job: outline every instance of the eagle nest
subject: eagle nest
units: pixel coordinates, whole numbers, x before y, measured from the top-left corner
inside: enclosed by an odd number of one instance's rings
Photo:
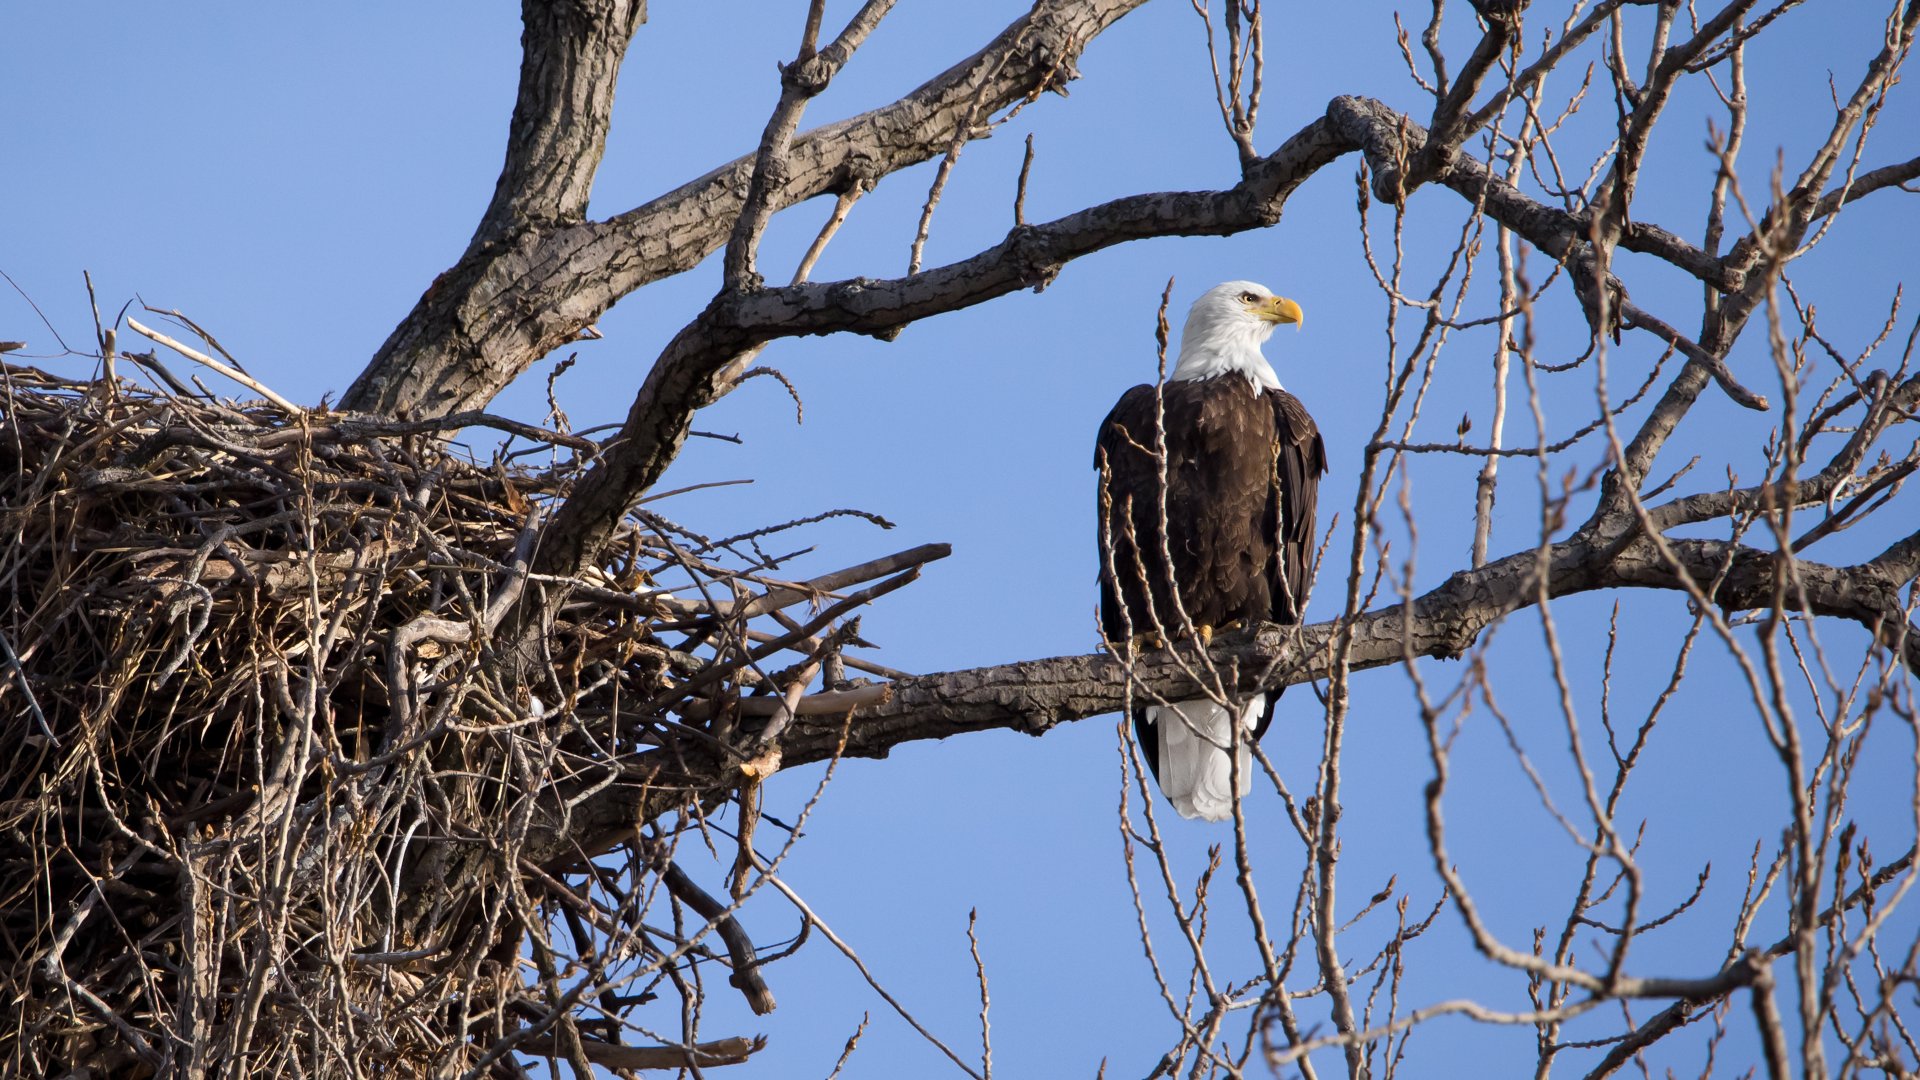
[[[684,983],[687,963],[718,962],[758,1012],[772,1007],[753,949],[718,902],[672,862],[677,831],[779,764],[752,760],[776,724],[845,722],[791,705],[812,678],[851,698],[863,693],[839,655],[858,627],[781,609],[939,556],[919,549],[803,584],[774,579],[753,535],[709,540],[637,511],[600,565],[566,576],[533,572],[542,514],[593,456],[589,441],[478,415],[414,423],[230,402],[0,368],[0,479],[10,543],[0,558],[9,601],[0,628],[0,744],[14,748],[0,769],[0,1075],[521,1075],[524,1053],[627,1068],[727,1064],[758,1048],[747,1038],[702,1043],[669,1004],[680,1044],[636,1046],[632,1009]],[[484,461],[449,446],[447,428],[506,428],[510,441]],[[743,846],[736,891],[753,861]]]

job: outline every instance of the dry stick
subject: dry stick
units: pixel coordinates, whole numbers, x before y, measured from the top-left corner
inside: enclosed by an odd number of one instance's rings
[[[1509,1025],[1533,1025],[1549,1020],[1564,1020],[1584,1014],[1601,1004],[1603,999],[1594,997],[1563,1008],[1514,1012],[1492,1010],[1474,1001],[1461,999],[1445,1001],[1414,1011],[1401,1020],[1377,1028],[1315,1038],[1268,1057],[1268,1064],[1275,1069],[1304,1060],[1306,1054],[1314,1050],[1331,1047],[1353,1048],[1412,1028],[1440,1016],[1463,1015],[1482,1023]]]
[[[89,272],[83,270],[83,278],[86,285],[102,361],[102,382],[109,396],[117,394],[116,358],[117,352],[117,329],[112,327],[103,327],[93,283]]]
[[[270,448],[311,440],[354,442],[377,437],[392,437],[448,431],[469,427],[492,428],[536,442],[561,445],[588,454],[599,452],[600,445],[591,440],[476,410],[429,418],[408,420],[361,414],[335,414],[310,427],[284,429],[261,436],[255,445]]]
[[[737,1037],[683,1046],[630,1046],[606,1042],[581,1035],[576,1038],[585,1058],[594,1064],[617,1070],[683,1070],[745,1063],[749,1057],[767,1045],[766,1036]],[[562,1054],[562,1043],[550,1035],[522,1039],[517,1045],[518,1051],[535,1056],[552,1057]]]
[[[891,680],[896,681],[915,677],[913,673],[887,666],[876,662],[842,654],[837,659],[846,666]],[[747,634],[749,640],[759,642],[771,641],[777,636],[767,631],[750,629]],[[809,639],[798,644],[810,648],[814,643]],[[777,619],[788,618],[779,612],[770,613]],[[796,623],[786,628],[792,629],[800,624]]]
[[[244,371],[244,366],[209,332],[179,310],[175,309],[158,309],[143,303],[143,308],[151,314],[166,316],[184,324],[187,328],[200,337],[229,364]]]
[[[1205,899],[1197,896],[1194,913],[1189,913],[1181,899],[1179,889],[1154,810],[1154,793],[1147,784],[1146,771],[1134,757],[1135,742],[1122,734],[1123,786],[1119,810],[1128,875],[1141,928],[1141,941],[1161,992],[1175,1020],[1182,1026],[1182,1041],[1168,1057],[1183,1056],[1188,1044],[1200,1045],[1203,1055],[1207,1049],[1191,1018],[1192,994],[1196,985],[1205,991],[1209,1003],[1221,997],[1202,948],[1204,927],[1197,934],[1194,925]],[[1144,904],[1140,897],[1131,857],[1133,836],[1130,820],[1126,817],[1125,772],[1129,763],[1140,788],[1142,813],[1147,827],[1147,838],[1142,841],[1152,853],[1173,914],[1194,959],[1185,1009],[1175,1002],[1162,974],[1146,928]],[[1123,711],[1129,715],[1139,706],[1134,703],[1135,680],[1130,675],[1122,684],[1126,707]],[[1196,684],[1201,678],[1175,653],[1172,658]],[[1144,567],[1136,557],[1136,572],[1143,583],[1148,580]],[[1152,699],[1163,705],[1171,704],[1165,697],[1154,695]],[[1122,605],[1128,631],[1135,627]],[[1103,535],[1103,543],[1111,550],[1111,535]],[[1129,651],[1127,672],[1132,672],[1132,657]],[[1161,622],[1149,611],[1157,627]],[[1131,650],[1131,640],[1121,646]],[[1146,596],[1151,610],[1150,588]],[[1138,538],[1130,538],[1137,549]],[[1131,534],[1130,516],[1127,530]]]
[[[1252,10],[1252,57],[1255,67],[1251,109],[1242,104],[1240,95],[1245,63],[1241,48],[1240,0],[1226,0],[1225,19],[1228,31],[1228,76],[1224,83],[1221,76],[1219,57],[1208,6],[1203,0],[1193,0],[1192,7],[1203,24],[1206,48],[1215,90],[1217,109],[1230,138],[1234,142],[1243,168],[1260,157],[1250,135],[1257,109],[1263,59],[1259,44],[1261,23],[1259,2],[1255,0]]]
[[[921,267],[924,248],[930,232],[931,221],[952,171],[965,144],[970,140],[986,88],[1016,51],[1010,49],[993,68],[983,68],[979,83],[965,111],[956,127],[954,136],[940,162],[921,213],[910,249],[908,276],[917,274]]]
[[[1145,802],[1153,798],[1145,779],[1145,770],[1138,758],[1138,748],[1126,718],[1133,709],[1125,708],[1118,726],[1118,752],[1121,765],[1117,817],[1122,847],[1123,862],[1134,908],[1139,939],[1153,979],[1171,1015],[1181,1024],[1185,1035],[1191,1036],[1192,1028],[1175,1000],[1152,941],[1148,918],[1137,872],[1135,846],[1137,842],[1158,843],[1157,839],[1142,842],[1133,828],[1129,808],[1129,785],[1137,784]]]
[[[1488,442],[1490,448],[1497,451],[1502,447],[1508,403],[1507,395],[1513,324],[1521,299],[1514,264],[1513,231],[1503,223],[1497,223],[1496,244],[1499,278],[1501,317],[1496,327],[1493,381],[1494,402]],[[1470,563],[1476,568],[1485,564],[1490,541],[1500,454],[1489,454],[1476,480],[1475,529]],[[1509,184],[1518,184],[1536,123],[1530,108],[1523,117],[1521,129],[1508,165],[1506,179]]]
[[[741,668],[784,650],[802,639],[810,637],[848,611],[871,602],[916,580],[920,568],[916,566],[876,585],[851,595],[826,609],[799,630],[790,632],[748,652],[744,658],[712,665],[708,670],[657,696],[647,707],[647,711],[658,711],[732,675]]]
[[[982,1075],[984,1080],[992,1080],[992,1058],[989,1017],[990,1004],[988,982],[975,931],[977,908],[970,909],[967,931],[971,954],[976,966],[977,980],[980,988],[981,1008],[980,1014],[983,1054]]]
[[[651,493],[637,500],[635,506],[641,506],[674,497],[699,491],[735,486],[751,485],[754,481],[748,478],[701,482],[657,493]]]
[[[1736,403],[1756,411],[1768,411],[1771,406],[1767,397],[1749,390],[1736,380],[1722,359],[1686,337],[1673,327],[1628,301],[1619,304],[1623,328],[1646,329],[1679,350],[1690,359],[1700,364]]]
[[[1243,733],[1237,716],[1230,728],[1230,790],[1233,794],[1230,808],[1234,834],[1233,842],[1238,884],[1243,896],[1268,985],[1262,996],[1280,999],[1286,994],[1279,960],[1271,940],[1253,876],[1244,808],[1239,794],[1245,781],[1239,750],[1251,737],[1251,732]]]
[[[722,538],[705,541],[696,552],[702,554],[715,549],[730,548],[734,545],[767,537],[803,526],[838,518],[851,517],[861,519],[884,529],[892,529],[894,524],[881,515],[853,508],[837,508],[774,524],[762,526]],[[784,561],[794,557],[790,554],[772,562]],[[770,569],[773,563],[763,561]],[[762,369],[770,372],[774,369]]]
[[[872,187],[869,181],[857,179],[837,195],[834,208],[797,266],[790,284],[797,285],[806,282],[825,248],[846,220],[852,207]]]
[[[1136,635],[1131,611],[1123,603],[1119,611],[1123,641],[1117,643],[1108,641],[1102,628],[1102,644],[1110,654],[1118,656],[1125,666],[1119,724],[1120,785],[1117,812],[1124,867],[1136,915],[1139,937],[1153,979],[1171,1015],[1182,1025],[1183,1039],[1192,1036],[1193,1028],[1174,997],[1155,951],[1137,873],[1135,849],[1136,836],[1129,811],[1128,788],[1130,780],[1138,783],[1152,840],[1146,841],[1151,847],[1160,843],[1151,812],[1152,793],[1149,789],[1129,720],[1136,710],[1133,641]],[[1100,491],[1098,530],[1104,581],[1118,596],[1120,587],[1112,526],[1110,490],[1111,472],[1102,449],[1097,468]],[[1133,534],[1129,512],[1128,535]],[[1173,900],[1178,912],[1178,897]]]
[[[764,1015],[774,1010],[776,1003],[755,962],[755,946],[731,913],[731,909],[704,891],[673,862],[665,858],[663,852],[655,851],[656,869],[671,893],[713,926],[727,947],[733,972],[729,978],[730,984],[741,991],[755,1014]]]
[[[744,602],[715,602],[710,609],[705,605],[699,605],[699,612],[748,619],[805,601],[816,601],[845,587],[945,558],[951,554],[951,546],[943,542],[918,546],[821,576],[788,588],[776,588]],[[686,602],[674,602],[675,607]]]
[[[204,396],[182,381],[151,352],[141,354],[128,352],[124,355],[138,366],[153,373],[175,394],[182,398],[191,399],[198,399]]]
[[[1605,811],[1610,819],[1616,812],[1630,775],[1645,748],[1662,711],[1679,688],[1686,674],[1693,647],[1704,625],[1703,617],[1696,615],[1679,649],[1672,674],[1643,721],[1627,754],[1622,758],[1615,750],[1616,776]],[[1601,850],[1598,837],[1589,849],[1583,876],[1554,953],[1555,962],[1564,964],[1571,961],[1577,931],[1589,906],[1599,866]],[[1606,676],[1602,686],[1603,722],[1607,719],[1604,708],[1610,694],[1613,647],[1616,625],[1610,624]],[[1570,991],[1566,984],[1554,983],[1550,991],[1550,1004],[1557,1006],[1564,1003]],[[1549,1027],[1547,1039],[1557,1038],[1558,1029]],[[1613,623],[1617,624],[1617,604]]]
[[[245,373],[146,326],[130,316],[126,320],[132,329],[186,357],[209,368],[257,393],[292,416],[297,417],[304,415],[306,411],[273,391]]]
[[[1619,879],[1627,884],[1622,929],[1608,959],[1606,981],[1611,984],[1622,971],[1636,928],[1644,887],[1642,874],[1632,851],[1615,827],[1609,808],[1603,806],[1586,756],[1558,632],[1548,595],[1549,589],[1544,576],[1537,576],[1537,608],[1551,663],[1551,671],[1568,735],[1569,749],[1597,835],[1596,847],[1602,844],[1619,869]],[[1595,363],[1595,394],[1602,416],[1609,424],[1609,445],[1617,447],[1611,432],[1612,407],[1607,384],[1609,352],[1606,335],[1595,332],[1593,340]],[[1528,371],[1529,405],[1539,430],[1544,433],[1544,415],[1536,382]],[[1537,474],[1543,507],[1551,505],[1547,464],[1543,456]],[[1543,553],[1550,541],[1551,524],[1543,508],[1540,547]]]
[[[1390,299],[1388,370],[1388,394],[1382,417],[1382,431],[1396,410],[1421,353],[1428,356],[1404,429],[1404,437],[1410,436],[1433,376],[1434,364],[1463,302],[1471,276],[1479,221],[1485,209],[1486,188],[1475,193],[1474,213],[1465,226],[1446,269],[1436,283],[1429,300],[1420,306],[1428,312],[1425,324],[1398,377],[1393,374],[1393,356],[1397,346],[1397,310],[1403,301],[1400,286],[1404,254],[1402,231],[1404,216],[1402,205],[1396,201],[1393,277],[1390,283],[1375,276]],[[1327,859],[1332,821],[1330,815],[1316,822],[1317,839],[1310,846],[1318,857],[1310,861],[1309,873],[1317,863],[1323,884],[1315,893],[1313,938],[1325,969],[1333,948],[1333,940],[1339,931],[1332,924],[1331,894],[1331,865]],[[1322,756],[1320,787],[1323,816],[1329,806],[1337,808],[1337,797],[1326,794],[1330,786],[1337,792],[1339,777],[1338,755],[1344,688],[1343,682],[1330,699],[1328,733]],[[1396,454],[1376,489],[1368,479],[1362,481],[1360,497],[1367,500],[1365,512],[1369,521],[1378,510],[1400,461]],[[1346,985],[1352,980],[1326,978],[1322,985],[1333,999],[1336,1020],[1344,1013],[1349,1019],[1342,1030],[1355,1031]],[[1464,254],[1466,267],[1449,316],[1440,317],[1440,302],[1447,284]],[[1361,1072],[1368,1066],[1359,1053],[1364,1040],[1348,1043],[1346,1050],[1350,1071]],[[1429,716],[1433,711],[1417,671],[1409,671]],[[1413,597],[1407,583],[1395,585],[1402,598],[1402,608],[1410,613]],[[1353,602],[1354,572],[1358,570],[1358,539],[1349,575],[1349,607]],[[1401,503],[1403,513],[1411,515],[1407,500],[1408,483],[1402,472]],[[1378,437],[1367,454],[1369,476],[1378,457]],[[1385,544],[1381,545],[1380,573],[1387,569]],[[1362,191],[1362,237],[1366,237],[1364,187]],[[1403,634],[1403,653],[1411,649],[1411,639]],[[1430,41],[1429,48],[1439,62],[1437,47]],[[1478,52],[1469,67],[1482,62]],[[1477,81],[1481,73],[1473,71],[1470,78]],[[1417,543],[1409,515],[1409,529]],[[1410,555],[1408,579],[1412,576]],[[1444,101],[1436,116],[1447,106]],[[1403,630],[1411,629],[1411,619]]]
[[[33,691],[30,680],[4,633],[0,633],[0,658],[3,658],[25,698],[29,710],[41,734],[54,749],[61,749],[61,743],[52,731]]]
[[[858,626],[857,618],[821,638],[813,648],[811,658],[794,673],[791,682],[782,693],[770,700],[777,706],[769,722],[754,740],[753,745],[761,750],[758,756],[739,765],[742,781],[736,796],[739,809],[737,853],[731,876],[730,891],[736,901],[745,895],[752,864],[753,836],[759,820],[763,781],[781,767],[781,750],[777,740],[797,714],[798,703],[822,665],[823,657],[837,650],[848,628]]]
[[[1257,125],[1259,108],[1264,87],[1264,26],[1262,0],[1250,0],[1248,12],[1248,52],[1240,61],[1243,66],[1247,58],[1251,58],[1253,69],[1242,118],[1249,145],[1251,145],[1253,132]],[[1230,9],[1230,17],[1234,16],[1238,9]],[[1259,157],[1256,149],[1252,157]]]
[[[1034,159],[1034,134],[1030,132],[1026,137],[1023,161],[1018,177],[1013,212],[1015,228],[1025,225],[1024,212],[1030,174]]]
[[[753,970],[786,953],[763,958],[754,956],[751,942],[742,931],[737,941],[730,939],[726,941],[735,962],[736,974],[733,984],[748,993],[750,1001],[754,999],[753,987],[758,985],[770,1010],[772,998]],[[804,831],[804,826],[834,776],[841,754],[836,750],[812,795],[802,808],[787,840],[770,864],[760,864],[766,872],[761,881],[766,880],[785,860]],[[683,876],[684,886],[691,891],[679,899],[690,906],[712,902],[720,914],[707,916],[709,928],[718,926],[723,919],[731,922],[732,914],[761,883],[757,881],[730,905],[721,906]],[[661,954],[651,961],[650,970],[664,970],[679,983],[678,977],[673,975],[671,965],[681,957],[698,949],[697,937],[705,934],[708,929],[703,929],[693,939],[680,934],[673,937],[679,946],[670,954]],[[632,841],[650,864],[657,865],[664,861],[666,866],[677,871],[670,859],[670,848],[637,835]],[[745,979],[745,986],[738,974],[741,957],[747,961],[747,970],[752,977]],[[839,746],[844,747],[847,728],[842,727]],[[678,928],[679,913],[676,905],[675,917]],[[694,975],[698,979],[697,967]]]
[[[976,1072],[908,1012],[875,978],[856,952],[826,924],[796,892],[761,863],[764,878],[786,897],[812,926],[819,931],[856,966],[869,986],[923,1037],[929,1041],[965,1073],[977,1080],[987,1080],[981,1074]]]
[[[891,680],[909,679],[915,677],[912,673],[860,658],[842,654],[838,659],[846,666]],[[757,642],[772,641],[777,636],[767,631],[748,629],[747,636],[749,640]],[[815,642],[809,640],[796,643],[804,647],[811,648]],[[772,612],[775,618],[786,618],[781,612]],[[799,626],[796,621],[789,629]],[[837,691],[851,694],[856,691]],[[839,711],[829,708],[824,711]]]
[[[1334,1023],[1344,1036],[1358,1029],[1335,939],[1334,889],[1338,852],[1335,841],[1342,734],[1349,704],[1353,623],[1362,605],[1360,587],[1368,543],[1377,510],[1399,457],[1390,460],[1385,476],[1379,476],[1379,452],[1367,450],[1355,495],[1354,521],[1342,618],[1330,646],[1333,664],[1327,699],[1326,722],[1315,793],[1320,807],[1304,874],[1312,874],[1315,885],[1310,934],[1321,974],[1320,982],[1331,998]],[[1388,433],[1416,360],[1433,325],[1430,313],[1428,329],[1410,352],[1404,369],[1395,376],[1402,276],[1404,201],[1394,202],[1394,259],[1390,284],[1382,282],[1388,294],[1386,375],[1386,395],[1377,427],[1369,443],[1377,443]],[[1358,1042],[1344,1047],[1350,1074],[1360,1074],[1364,1063]],[[1365,239],[1366,207],[1362,201],[1359,220]],[[1436,285],[1435,300],[1445,284],[1445,276]]]
[[[848,1039],[840,1056],[837,1060],[832,1071],[825,1080],[837,1080],[845,1065],[855,1050],[869,1022],[870,1018],[869,1013],[863,1012],[862,1019],[854,1032]]]

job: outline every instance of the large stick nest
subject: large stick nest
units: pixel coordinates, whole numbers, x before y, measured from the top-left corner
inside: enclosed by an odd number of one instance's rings
[[[563,495],[582,442],[554,435],[478,462],[423,426],[230,404],[7,367],[0,458],[7,532],[0,721],[12,757],[0,770],[0,1074],[38,1076],[70,1073],[268,1075],[455,1074],[475,1065],[510,1075],[515,1038],[578,1058],[581,1042],[559,975],[524,971],[525,942],[542,938],[560,899],[630,928],[671,866],[671,829],[641,826],[667,808],[713,806],[740,778],[717,748],[778,709],[740,709],[741,695],[781,699],[854,634],[753,632],[744,620],[809,596],[725,555],[729,547],[640,516],[601,566],[566,582],[529,572],[541,508]],[[604,947],[590,986],[611,1015],[646,999],[680,956],[713,956],[689,939],[628,942],[624,984]],[[703,598],[675,599],[651,585],[672,568],[703,583]],[[625,829],[576,819],[624,788]],[[594,1045],[622,1042],[611,1019]]]

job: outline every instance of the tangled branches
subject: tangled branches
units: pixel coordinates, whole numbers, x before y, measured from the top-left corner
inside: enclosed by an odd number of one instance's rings
[[[717,961],[759,1013],[774,1007],[753,945],[732,917],[739,898],[765,876],[745,818],[733,901],[718,900],[673,863],[678,831],[778,767],[777,735],[788,726],[841,730],[848,702],[878,700],[846,668],[891,672],[842,652],[861,643],[851,610],[910,581],[943,548],[920,548],[807,583],[781,581],[751,536],[710,541],[644,510],[633,514],[611,557],[577,580],[531,572],[544,506],[565,492],[590,442],[510,424],[525,445],[477,463],[452,451],[442,432],[485,416],[430,423],[251,408],[8,367],[1,451],[7,511],[4,742],[22,749],[0,771],[0,992],[23,1007],[0,1039],[0,1072],[50,1076],[81,1068],[120,1075],[361,1075],[441,1070],[517,1076],[514,1051],[624,1068],[709,1066],[745,1060],[761,1043],[745,1037],[702,1042],[685,969]],[[668,986],[684,1003],[672,1034],[650,1033],[633,1016]],[[830,691],[802,695],[824,667]]]

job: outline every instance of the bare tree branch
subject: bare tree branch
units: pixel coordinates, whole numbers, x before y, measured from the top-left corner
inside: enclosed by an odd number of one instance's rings
[[[726,242],[741,209],[757,155],[744,156],[618,217],[601,222],[567,221],[487,234],[428,290],[340,400],[343,407],[366,413],[428,415],[480,407],[542,355],[572,340],[622,297],[652,282],[690,269]],[[1039,0],[1028,14],[1010,24],[986,47],[889,105],[798,135],[788,154],[789,178],[767,196],[773,210],[876,179],[944,152],[977,99],[982,113],[993,113],[1077,76],[1073,61],[1094,38],[1145,0]],[[617,67],[627,39],[586,35],[572,61],[581,71],[553,71],[560,88],[593,71]],[[543,22],[525,43],[529,57],[549,58]],[[537,168],[508,169],[501,183],[523,185],[541,174]],[[535,89],[550,116],[561,107],[546,82]],[[537,200],[496,194],[495,207],[515,207]],[[517,126],[511,143],[538,143]],[[989,84],[977,78],[983,68],[995,71]],[[572,150],[585,155],[588,142]]]

